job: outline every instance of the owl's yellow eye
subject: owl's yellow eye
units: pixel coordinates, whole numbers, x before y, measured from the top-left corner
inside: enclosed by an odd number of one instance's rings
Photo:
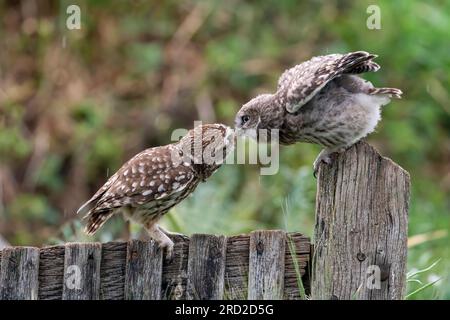
[[[242,125],[243,125],[249,121],[250,120],[249,116],[245,115],[241,117]]]

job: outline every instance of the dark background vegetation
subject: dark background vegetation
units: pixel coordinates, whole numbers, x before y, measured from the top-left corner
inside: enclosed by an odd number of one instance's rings
[[[315,55],[360,50],[376,53],[382,68],[378,73],[364,75],[376,85],[402,88],[405,94],[402,100],[394,101],[383,110],[383,120],[368,140],[384,155],[390,157],[411,173],[412,185],[409,232],[410,242],[408,270],[422,269],[441,259],[434,268],[419,275],[417,279],[425,283],[441,278],[436,284],[414,296],[418,298],[450,298],[449,262],[450,192],[450,1],[444,1],[281,1],[41,1],[1,1],[0,6],[0,233],[12,245],[39,245],[67,241],[117,240],[123,233],[123,221],[118,218],[112,219],[94,239],[83,236],[81,221],[74,211],[126,160],[143,148],[170,143],[170,134],[174,128],[191,128],[194,120],[232,124],[234,115],[241,105],[259,93],[274,91],[279,76],[287,68]],[[258,165],[227,165],[183,203],[163,219],[163,224],[172,230],[188,233],[198,232],[234,234],[261,228],[280,228],[312,234],[314,219],[315,180],[312,175],[311,164],[321,147],[305,144],[281,149],[280,172],[273,176],[260,176]],[[71,4],[81,5],[82,30],[66,30],[66,7]],[[368,4],[378,4],[381,9],[381,30],[369,30],[366,26]],[[416,282],[409,282],[409,293],[421,285]],[[131,230],[138,235],[140,228],[133,225]]]

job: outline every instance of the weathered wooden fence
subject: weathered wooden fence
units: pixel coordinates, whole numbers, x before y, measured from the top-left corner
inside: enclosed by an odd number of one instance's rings
[[[364,142],[360,142],[336,158],[332,165],[322,165],[319,170],[314,245],[310,245],[309,239],[301,234],[278,231],[255,231],[249,234],[229,237],[195,234],[191,238],[175,236],[175,259],[169,264],[163,260],[161,250],[152,242],[139,241],[100,243],[74,243],[44,248],[18,247],[7,248],[0,252],[0,299],[249,299],[302,299],[305,292],[313,299],[403,299],[405,289],[409,192],[409,174],[390,160],[382,157],[371,147]]]
[[[169,264],[164,261],[162,253],[157,244],[152,241],[133,240],[129,242],[91,243],[71,243],[64,245],[41,248],[25,247],[14,247],[3,249],[0,258],[0,299],[37,299],[50,300],[61,299],[65,300],[106,299],[113,300],[132,299],[299,299],[302,295],[301,278],[307,279],[306,270],[310,255],[310,242],[308,238],[298,233],[286,233],[282,231],[256,231],[247,235],[231,236],[231,237],[195,234],[190,238],[178,236],[172,237],[175,243],[174,258]]]

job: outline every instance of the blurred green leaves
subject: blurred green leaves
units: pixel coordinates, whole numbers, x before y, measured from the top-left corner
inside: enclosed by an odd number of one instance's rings
[[[162,51],[161,47],[157,44],[153,43],[146,43],[144,44],[140,43],[135,44],[131,44],[127,50],[127,54],[130,60],[133,61],[133,67],[135,72],[143,73],[154,72],[158,70],[161,66],[162,62]]]
[[[4,162],[6,158],[13,159],[19,159],[23,158],[29,154],[31,147],[29,143],[23,135],[19,127],[12,127],[14,128],[2,129],[0,132],[0,157]]]
[[[9,160],[17,160],[22,159],[30,153],[32,147],[26,137],[23,131],[22,121],[24,114],[24,107],[19,105],[11,104],[4,105],[4,114],[0,113],[0,159],[6,163]]]
[[[16,198],[14,202],[9,206],[9,213],[10,217],[16,216],[20,216],[28,220],[33,221],[44,221],[48,223],[53,223],[57,221],[56,219],[57,215],[53,210],[49,210],[47,203],[47,199],[45,197],[31,194],[22,194]]]

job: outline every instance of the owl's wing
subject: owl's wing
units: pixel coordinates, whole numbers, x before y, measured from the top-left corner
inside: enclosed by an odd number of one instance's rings
[[[306,103],[331,80],[343,74],[350,73],[359,73],[371,71],[376,71],[380,68],[375,62],[370,61],[377,56],[363,51],[359,51],[345,54],[334,54],[315,57],[292,68],[285,71],[279,79],[277,93],[286,95],[286,107],[287,111],[293,113]]]
[[[112,183],[107,182],[100,190],[108,186],[95,201],[85,216],[88,220],[86,230],[88,234],[92,234],[113,214],[112,210],[125,206],[138,207],[152,201],[163,201],[170,198],[172,194],[182,191],[195,178],[195,174],[191,164],[186,162],[175,165],[171,157],[171,150],[168,146],[148,149],[138,154],[122,166],[115,175],[117,175]]]
[[[107,204],[116,207],[120,207],[125,205],[138,206],[153,200],[162,200],[174,193],[181,191],[194,177],[194,172],[191,163],[183,162],[175,166],[171,158],[170,150],[166,147],[159,147],[148,149],[138,154],[121,167],[117,173],[118,177],[97,203],[97,208],[100,209]]]

